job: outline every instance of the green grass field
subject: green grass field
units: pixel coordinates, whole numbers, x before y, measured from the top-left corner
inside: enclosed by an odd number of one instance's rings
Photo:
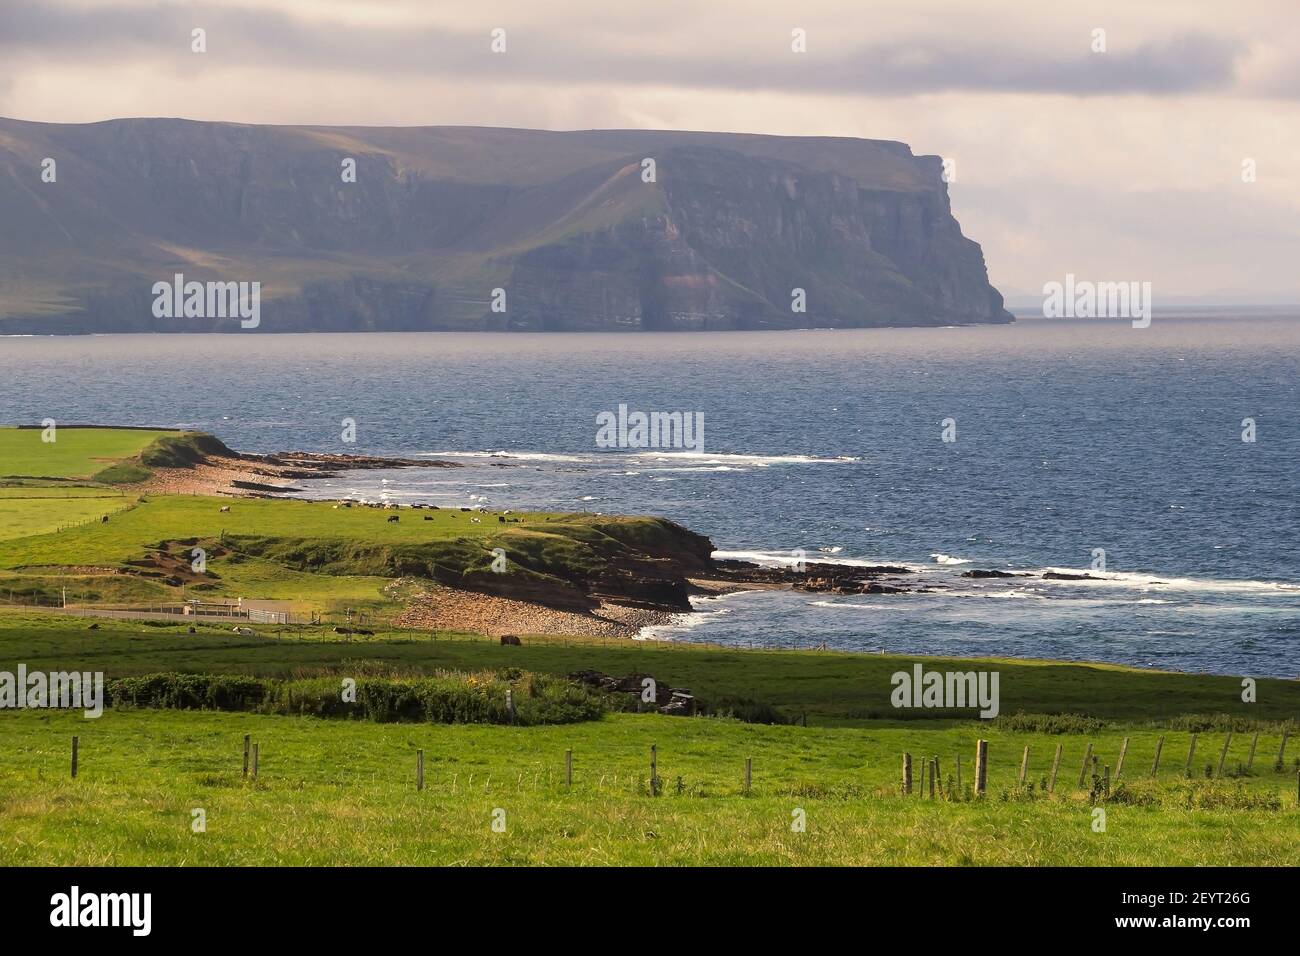
[[[0,669],[103,669],[109,677],[170,670],[287,676],[383,667],[408,673],[517,667],[562,674],[580,668],[647,673],[709,699],[768,700],[792,718],[808,713],[809,725],[750,725],[727,719],[613,713],[596,722],[536,728],[403,724],[199,711],[109,710],[96,721],[68,712],[8,711],[0,718],[0,848],[14,863],[157,864],[653,864],[1098,864],[1295,865],[1300,862],[1295,746],[1275,771],[1283,717],[1294,720],[1300,686],[1279,680],[1260,683],[1260,704],[1243,705],[1234,679],[1142,672],[1119,667],[926,659],[931,668],[995,667],[1002,674],[1003,712],[1087,712],[1101,721],[1072,734],[1017,729],[1016,719],[871,719],[863,714],[887,711],[888,673],[909,666],[911,658],[685,647],[667,650],[626,643],[537,638],[520,648],[472,638],[344,640],[263,635],[249,639],[209,626],[199,634],[107,621],[91,633],[84,622],[36,615],[0,614]],[[898,794],[902,753],[939,758],[943,794],[968,790],[976,740],[990,741],[989,793],[981,802]],[[1087,786],[1077,785],[1086,747],[1113,773],[1127,736],[1126,767],[1106,803],[1106,832],[1094,832]],[[244,733],[260,743],[260,769],[255,784],[240,775]],[[648,795],[650,744],[655,744],[663,796]],[[415,749],[426,752],[426,791],[414,791]],[[1064,750],[1054,793],[1043,790],[1058,743]],[[1236,719],[1223,778],[1214,778],[1227,727]],[[68,776],[70,737],[80,737],[78,778]],[[574,751],[575,787],[563,785],[564,750]],[[1189,775],[1184,770],[1192,730],[1198,730],[1198,751]],[[1018,787],[1019,761],[1027,745],[1029,789]],[[1157,741],[1165,737],[1159,776],[1149,778]],[[206,833],[189,829],[195,807],[206,811]],[[743,793],[744,759],[753,759],[753,790]],[[806,814],[806,832],[790,830],[797,808]],[[1243,772],[1255,732],[1259,734],[1252,771]],[[505,810],[506,832],[490,828],[497,809]],[[1188,711],[1234,716],[1188,721]],[[953,779],[960,755],[964,790]]]
[[[75,489],[78,493],[63,497],[41,494],[20,497],[14,494],[0,494],[0,541],[47,534],[65,526],[98,520],[105,514],[113,514],[128,506],[132,499],[110,493],[94,496],[83,493],[91,489]],[[48,491],[54,489],[31,489],[37,491]],[[0,489],[13,492],[19,489]]]
[[[104,567],[126,571],[167,544],[171,572],[153,575],[148,589],[152,600],[179,600],[196,591],[225,596],[292,600],[297,610],[335,610],[345,605],[375,611],[397,609],[380,591],[399,576],[433,577],[452,584],[466,574],[487,574],[496,547],[505,550],[512,574],[546,585],[561,585],[569,576],[586,574],[610,557],[670,540],[675,532],[656,519],[529,512],[502,523],[496,513],[473,514],[457,509],[403,510],[397,522],[388,521],[393,512],[362,507],[336,508],[331,502],[157,495],[144,495],[107,501],[81,498],[0,498],[0,593],[5,586],[4,572],[26,572],[25,594],[48,606],[68,583],[75,595],[105,594],[105,587],[120,589],[123,581],[68,581],[63,567]],[[164,583],[177,566],[187,565],[195,545],[209,552],[206,578]],[[111,511],[109,522],[82,524],[42,534],[42,526],[75,524]]]
[[[1132,736],[1131,802],[1106,802],[1106,831],[1094,833],[1092,808],[1076,782],[1084,741],[1070,738],[1055,794],[1022,792],[1015,784],[1023,745],[1031,746],[1031,780],[1043,777],[1059,737],[998,732],[974,726],[847,728],[766,727],[718,720],[616,714],[594,724],[532,728],[374,724],[240,714],[121,711],[90,722],[73,715],[25,712],[0,719],[0,847],[11,864],[157,865],[162,864],[730,864],[1297,865],[1300,861],[1300,817],[1291,776],[1266,772],[1245,781],[1184,781],[1179,760],[1170,759],[1157,785],[1142,780],[1154,739],[1148,734]],[[900,753],[938,754],[945,779],[961,753],[966,783],[977,736],[990,741],[989,794],[979,802],[958,802],[897,793]],[[260,745],[259,774],[255,783],[240,776],[244,733]],[[649,747],[655,744],[663,796],[648,796]],[[1106,762],[1114,761],[1121,735],[1112,731],[1095,741]],[[426,790],[415,792],[415,750],[425,751]],[[79,735],[79,776],[68,776],[70,737]],[[574,787],[564,786],[564,750],[573,750]],[[744,759],[753,759],[753,793],[743,793]],[[190,831],[195,807],[206,811],[206,833]],[[505,811],[505,833],[492,831],[493,812]],[[791,831],[797,809],[806,814],[806,832]]]
[[[155,440],[175,433],[161,430],[56,428],[54,442],[42,441],[43,429],[0,427],[0,478],[14,476],[62,479],[91,477],[110,465],[137,456]]]
[[[39,476],[0,482],[0,618],[0,671],[100,671],[109,679],[177,672],[316,681],[334,709],[331,682],[353,675],[401,681],[425,674],[469,686],[482,674],[509,683],[522,671],[563,677],[580,670],[644,676],[693,693],[707,712],[776,720],[772,724],[619,712],[560,726],[390,723],[237,711],[112,708],[93,721],[74,711],[0,709],[0,857],[12,864],[742,864],[1299,865],[1300,681],[1259,680],[1255,703],[1242,702],[1242,678],[1153,672],[1108,665],[995,659],[965,660],[529,636],[516,648],[470,634],[397,632],[357,638],[316,626],[256,627],[250,637],[210,622],[195,627],[84,619],[22,609],[21,600],[146,603],[198,592],[293,600],[298,608],[397,607],[383,589],[397,578],[473,574],[502,546],[524,574],[546,584],[624,554],[682,546],[681,531],[653,519],[530,514],[516,524],[454,510],[388,512],[302,501],[130,495],[61,480],[102,474],[107,467],[176,467],[193,449],[193,438],[145,432],[61,431],[57,453],[33,432],[0,429],[0,474]],[[999,673],[1001,717],[981,721],[967,712],[892,708],[892,675],[920,660],[929,669]],[[940,762],[938,794],[899,793],[903,753],[913,755],[917,780],[928,757]],[[969,800],[976,741],[989,744],[988,793]],[[211,551],[210,576],[176,582],[197,542]],[[241,774],[243,735],[258,741],[261,757],[256,781]],[[1112,780],[1109,795],[1094,795],[1088,746]],[[661,796],[648,790],[650,746],[656,746]],[[424,750],[427,788],[415,791],[415,751]],[[79,776],[69,775],[71,736],[79,737]],[[574,786],[563,782],[565,750],[574,752]],[[1058,745],[1063,753],[1054,790],[1046,789]],[[753,759],[753,789],[743,788],[745,759]],[[195,809],[205,813],[206,831],[191,828]],[[108,512],[111,520],[67,527]],[[1017,778],[1027,746],[1026,786]]]
[[[709,700],[764,701],[788,717],[816,725],[865,726],[879,719],[934,716],[935,711],[900,712],[890,706],[891,674],[921,660],[928,669],[999,671],[1002,713],[1076,713],[1111,721],[1161,721],[1189,714],[1219,714],[1247,721],[1278,721],[1300,719],[1300,682],[1260,679],[1257,703],[1243,703],[1240,678],[1145,671],[1108,664],[1069,664],[1029,660],[959,659],[809,651],[728,649],[704,645],[532,636],[520,647],[501,646],[496,640],[443,632],[433,641],[427,633],[409,632],[345,639],[324,628],[285,629],[281,637],[272,626],[256,626],[257,637],[236,636],[227,626],[207,625],[191,636],[181,625],[148,625],[101,619],[97,631],[87,631],[86,620],[18,612],[0,613],[0,665],[22,661],[32,668],[101,670],[111,677],[170,671],[290,677],[296,672],[365,661],[416,674],[445,670],[488,670],[511,666],[562,675],[589,668],[616,675],[644,673]]]

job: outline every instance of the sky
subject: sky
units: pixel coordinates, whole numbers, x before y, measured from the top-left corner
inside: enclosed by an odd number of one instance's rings
[[[455,0],[220,0],[204,3],[115,0],[0,0],[0,116],[47,122],[90,122],[122,117],[165,116],[252,123],[367,125],[479,125],[554,129],[661,128],[888,139],[952,160],[952,207],[966,234],[982,244],[992,282],[1012,300],[1041,300],[1043,284],[1073,274],[1082,281],[1151,281],[1155,301],[1297,304],[1300,292],[1300,0],[1163,0],[1050,3],[1043,0],[797,0]],[[192,52],[193,29],[205,30],[206,53]],[[504,29],[505,52],[492,52],[492,32]],[[803,31],[805,51],[793,50],[795,30]]]

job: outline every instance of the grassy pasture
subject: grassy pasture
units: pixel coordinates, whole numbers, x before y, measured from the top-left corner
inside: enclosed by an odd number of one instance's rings
[[[767,700],[791,718],[808,713],[809,727],[627,714],[558,727],[408,724],[202,711],[111,709],[96,721],[63,711],[0,710],[0,853],[15,864],[184,865],[330,864],[1133,865],[1295,865],[1300,862],[1300,809],[1296,805],[1296,738],[1281,773],[1274,769],[1283,721],[1300,713],[1300,684],[1261,681],[1258,704],[1243,705],[1235,678],[1157,673],[1104,665],[926,659],[928,668],[999,670],[1004,711],[1088,713],[1101,721],[1058,733],[1014,717],[993,722],[890,710],[888,675],[912,659],[809,651],[750,651],[681,645],[668,650],[637,642],[531,638],[520,648],[463,635],[395,635],[354,641],[323,633],[281,638],[265,627],[253,638],[207,624],[192,636],[179,627],[100,621],[100,629],[56,615],[0,612],[0,670],[103,670],[109,677],[171,671],[333,678],[364,672],[498,671],[507,666],[558,674],[588,667],[615,674],[648,673],[708,700]],[[942,793],[961,794],[970,786],[975,740],[990,741],[989,791],[982,802],[898,794],[901,754],[911,752],[918,768],[930,755],[940,758]],[[1124,775],[1106,804],[1107,830],[1095,833],[1087,789],[1077,784],[1087,744],[1112,775],[1125,737],[1129,742]],[[249,782],[240,773],[243,734],[261,746],[259,777]],[[1229,718],[1242,721],[1225,757],[1226,779],[1206,779],[1205,767],[1217,764]],[[647,794],[649,745],[657,745],[662,797]],[[1043,792],[1058,743],[1064,749],[1054,794]],[[425,752],[426,790],[414,790],[415,749]],[[71,735],[80,737],[80,776],[68,778]],[[563,786],[563,751],[574,751],[575,787]],[[1019,761],[1027,745],[1029,789],[1018,787]],[[1159,776],[1149,778],[1157,740],[1165,737]],[[1193,729],[1200,735],[1190,774],[1183,771]],[[1253,771],[1242,774],[1255,731],[1260,733]],[[1234,715],[1205,724],[1183,716],[1190,712]],[[743,764],[754,759],[753,791],[743,791]],[[206,832],[190,830],[194,808],[206,812]],[[796,809],[806,816],[806,832],[790,830]],[[496,810],[505,811],[505,833],[490,828]],[[954,786],[958,755],[964,788]]]
[[[99,629],[88,632],[86,619],[0,611],[0,670],[24,662],[31,668],[101,670],[111,677],[170,671],[285,677],[329,667],[340,673],[353,664],[381,665],[409,673],[432,673],[440,669],[474,671],[511,667],[562,675],[589,668],[615,675],[644,673],[710,701],[732,700],[768,703],[793,720],[807,714],[810,725],[868,726],[879,720],[924,720],[970,714],[896,709],[890,705],[891,676],[919,661],[929,670],[997,670],[1000,675],[1001,714],[1082,714],[1102,720],[1135,723],[1168,721],[1186,714],[1223,715],[1245,722],[1300,720],[1300,681],[1260,679],[1257,703],[1243,703],[1238,677],[1147,671],[1116,665],[1017,660],[908,657],[819,651],[730,649],[703,645],[532,636],[520,647],[501,646],[496,640],[443,632],[436,641],[427,634],[410,632],[344,639],[322,627],[277,635],[273,626],[256,626],[257,637],[238,636],[227,627],[207,625],[191,636],[182,626],[99,620]]]
[[[1020,792],[1015,781],[1022,746],[1031,746],[1033,780],[1046,773],[1045,760],[1062,738],[1000,731],[972,724],[855,729],[754,726],[728,721],[625,714],[563,727],[403,725],[202,712],[111,711],[93,722],[71,713],[22,711],[0,718],[0,850],[10,864],[155,865],[571,864],[920,865],[1297,865],[1300,861],[1300,818],[1291,777],[1266,772],[1246,780],[1188,781],[1172,766],[1155,785],[1142,779],[1140,761],[1130,764],[1127,802],[1107,802],[1106,832],[1094,832],[1092,809],[1076,782],[1083,740],[1065,738],[1068,751],[1054,794]],[[981,802],[935,801],[896,793],[900,753],[938,754],[945,779],[961,753],[966,784],[976,737],[990,740],[989,793]],[[259,778],[246,782],[240,770],[243,734],[260,743]],[[647,795],[648,752],[656,744],[663,797]],[[1094,741],[1112,764],[1121,735],[1112,731]],[[68,778],[69,741],[80,736],[80,776]],[[426,790],[415,791],[415,749],[425,752]],[[564,787],[564,750],[574,751],[574,788]],[[753,791],[743,793],[743,760],[754,759]],[[206,833],[190,829],[195,807],[206,813]],[[806,815],[806,832],[790,829],[797,809]],[[1152,742],[1140,734],[1129,745],[1145,754]],[[504,811],[505,833],[492,831],[497,810]]]
[[[137,505],[108,524],[23,541],[0,544],[0,567],[121,562],[162,541],[216,538],[222,534],[255,538],[358,541],[377,546],[423,543],[461,538],[484,543],[508,536],[519,543],[520,552],[528,550],[530,540],[556,546],[555,534],[581,533],[585,526],[634,526],[642,519],[527,513],[524,523],[500,524],[494,514],[479,515],[452,509],[428,510],[402,509],[399,522],[388,522],[391,511],[359,507],[335,508],[331,502],[264,499],[234,499],[206,496],[141,496]]]
[[[0,427],[0,477],[19,476],[59,479],[80,479],[89,478],[115,463],[135,457],[156,440],[176,433],[162,430],[57,428],[55,442],[42,442],[42,430]]]
[[[36,495],[19,497],[12,494],[0,496],[0,541],[52,533],[62,526],[99,519],[102,515],[116,513],[129,505],[132,499],[106,492],[96,496],[79,493],[66,496]],[[90,489],[76,489],[81,493]],[[11,492],[18,489],[3,489]]]
[[[120,506],[107,524],[92,523],[52,533],[39,533],[45,527],[96,517],[108,510],[99,499],[0,499],[0,571],[47,574],[33,593],[45,604],[68,583],[58,569],[67,566],[124,567],[166,542],[183,558],[195,544],[209,551],[206,580],[191,582],[192,589],[221,595],[293,600],[299,610],[350,607],[393,610],[380,590],[397,577],[408,575],[454,581],[462,574],[487,571],[498,546],[508,554],[513,573],[544,582],[589,573],[611,555],[663,543],[675,533],[655,519],[532,512],[509,516],[522,521],[500,522],[496,513],[473,514],[457,510],[402,509],[397,522],[387,520],[397,512],[360,507],[336,508],[329,502],[177,495],[150,495],[116,499]],[[180,586],[158,597],[181,598]],[[102,592],[92,581],[84,593]]]

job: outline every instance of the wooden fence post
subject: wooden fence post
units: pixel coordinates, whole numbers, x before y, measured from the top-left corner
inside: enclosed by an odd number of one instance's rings
[[[1223,774],[1224,764],[1232,737],[1231,731],[1229,731],[1226,736],[1217,766],[1216,777],[1222,778]]]
[[[1103,770],[1102,781],[1102,791],[1105,796],[1109,796],[1110,788],[1110,770],[1109,765],[1105,765]]]
[[[936,791],[937,760],[930,760],[929,787],[929,798],[932,800],[936,798]]]
[[[652,796],[658,796],[657,757],[657,745],[652,744],[650,750],[650,787]]]
[[[422,791],[424,788],[424,753],[423,749],[417,749],[417,766],[416,770],[417,784],[417,791]]]
[[[934,774],[937,778],[941,793],[943,780],[940,762],[938,755],[933,755],[933,762]]]
[[[1129,743],[1129,738],[1125,737],[1123,740],[1120,753],[1117,762],[1115,776],[1116,783],[1120,780]]]
[[[1087,771],[1092,759],[1093,744],[1089,741],[1085,754],[1078,779],[1078,786],[1082,787],[1086,777]]]
[[[250,742],[250,735],[245,733],[243,740],[243,776],[247,778],[249,770]]]
[[[1157,775],[1164,741],[1164,735],[1161,735],[1158,740],[1151,772],[1151,776],[1154,777]]]
[[[1025,783],[1027,771],[1029,755],[1029,746],[1026,745],[1023,751],[1018,780],[1018,785],[1023,787]]]
[[[255,780],[258,774],[259,760],[259,743],[252,743],[252,778]]]
[[[78,754],[79,738],[75,734],[72,738],[71,765],[71,777],[76,778],[78,770]]]
[[[904,752],[903,756],[902,775],[903,796],[911,795],[912,789],[912,754]]]
[[[571,787],[572,785],[572,749],[565,750],[565,760],[566,786]]]
[[[986,791],[987,775],[988,744],[986,740],[977,741],[975,776],[975,792],[977,797],[983,797]]]
[[[1253,763],[1259,738],[1259,734],[1257,731],[1253,736],[1249,753],[1246,770],[1249,774],[1253,767]]]
[[[1057,743],[1049,781],[1049,792],[1054,792],[1055,785],[1061,760],[1063,749],[1063,744]]]
[[[745,761],[745,767],[744,780],[745,778],[744,789],[746,794],[750,793],[752,786],[752,758],[747,757]]]
[[[1185,775],[1190,775],[1192,763],[1194,758],[1197,740],[1197,734],[1193,733],[1191,737],[1188,755],[1185,767]]]

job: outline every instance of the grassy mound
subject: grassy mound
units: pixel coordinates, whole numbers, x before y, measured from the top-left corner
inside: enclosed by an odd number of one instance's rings
[[[139,454],[140,463],[150,468],[191,468],[202,462],[210,455],[229,457],[239,457],[216,437],[202,432],[185,432],[180,434],[160,436]]]

